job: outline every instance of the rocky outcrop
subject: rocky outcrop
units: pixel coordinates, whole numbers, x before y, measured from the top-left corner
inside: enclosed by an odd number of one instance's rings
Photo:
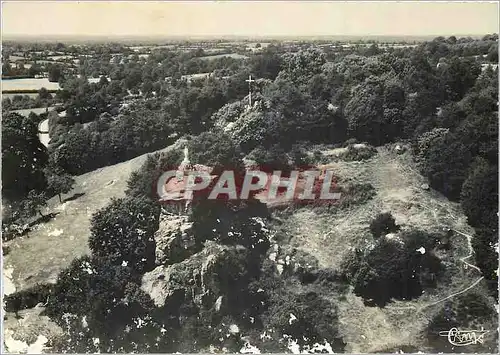
[[[164,265],[179,262],[185,259],[196,252],[196,244],[194,236],[192,232],[192,222],[189,222],[187,216],[163,216],[160,220],[159,227],[154,237],[156,245],[156,265]]]
[[[201,251],[178,263],[171,265],[162,265],[147,273],[143,276],[141,289],[151,297],[157,307],[181,305],[180,304],[190,300],[201,309],[208,309],[213,308],[219,310],[223,307],[226,296],[240,284],[247,282],[248,276],[247,272],[248,250],[241,246],[230,246],[220,245],[212,241],[207,241]]]

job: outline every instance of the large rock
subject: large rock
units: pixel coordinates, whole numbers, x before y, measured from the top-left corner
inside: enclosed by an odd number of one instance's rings
[[[186,216],[163,216],[160,220],[159,227],[154,237],[156,244],[156,264],[159,265],[172,264],[183,260],[196,252],[196,244],[194,236],[192,232],[192,222],[189,222]]]
[[[174,306],[189,300],[193,301],[198,307],[208,309],[213,307],[219,309],[221,308],[221,301],[227,297],[238,283],[246,282],[248,274],[247,270],[248,250],[241,246],[226,246],[217,244],[212,241],[206,241],[203,250],[176,264],[159,266],[143,276],[141,289],[151,297],[157,307]]]

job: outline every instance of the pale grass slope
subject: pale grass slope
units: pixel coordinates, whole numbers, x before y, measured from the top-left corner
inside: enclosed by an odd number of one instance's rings
[[[43,212],[60,212],[55,218],[45,224],[41,224],[24,236],[16,238],[4,244],[9,247],[10,253],[4,257],[4,269],[13,268],[12,278],[17,290],[25,289],[38,283],[55,282],[59,272],[69,265],[76,258],[84,255],[89,252],[87,243],[90,231],[90,219],[93,213],[106,206],[112,198],[124,197],[128,179],[133,171],[140,169],[148,154],[144,154],[128,161],[98,169],[94,171],[75,177],[76,182],[72,191],[64,197],[69,197],[76,193],[85,194],[75,199],[61,204],[57,196],[49,200],[47,209]]]
[[[11,284],[9,293],[25,289],[39,283],[56,282],[58,274],[76,258],[88,254],[89,250],[87,244],[90,232],[90,218],[93,213],[106,206],[112,198],[122,198],[127,187],[126,183],[132,172],[140,169],[148,154],[144,154],[128,161],[106,167],[75,177],[74,189],[64,197],[70,197],[77,193],[85,194],[73,200],[61,204],[57,196],[48,201],[48,206],[45,212],[61,212],[55,218],[23,236],[4,243],[10,249],[10,253],[3,258],[3,272],[8,271],[8,280]],[[46,316],[39,316],[44,306],[39,304],[36,308],[20,311],[18,320],[13,313],[7,313],[4,322],[4,333],[2,337],[7,351],[15,353],[22,351],[31,344],[32,349],[39,336],[50,339],[61,333],[61,329]],[[160,151],[165,151],[174,147],[170,146]],[[36,348],[35,353],[39,353],[40,349]],[[44,347],[44,352],[51,350]]]

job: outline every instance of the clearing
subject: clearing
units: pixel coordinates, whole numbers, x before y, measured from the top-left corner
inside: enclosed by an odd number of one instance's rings
[[[487,294],[486,287],[480,272],[464,260],[471,252],[468,237],[474,234],[459,206],[435,191],[423,189],[421,185],[427,182],[417,171],[413,164],[409,153],[398,155],[389,147],[380,147],[374,157],[366,161],[339,161],[328,164],[339,178],[340,185],[346,182],[369,183],[374,186],[376,193],[375,197],[364,204],[330,214],[318,213],[306,208],[296,210],[284,220],[286,234],[290,236],[287,244],[284,248],[302,250],[316,257],[320,267],[339,270],[343,259],[356,247],[363,247],[371,244],[373,239],[369,230],[369,224],[376,215],[382,212],[391,212],[403,231],[412,227],[431,232],[440,232],[446,227],[458,232],[452,241],[452,251],[441,257],[451,275],[450,279],[441,281],[437,289],[428,291],[414,301],[397,301],[383,308],[365,306],[362,299],[349,290],[346,297],[332,298],[333,302],[339,306],[340,331],[347,345],[346,351],[353,353],[388,352],[387,349],[414,346],[424,351],[426,345],[422,332],[430,319],[445,299],[452,298],[456,294],[472,289]],[[336,155],[329,151],[323,151],[327,155]]]
[[[45,88],[50,91],[51,90],[56,90],[60,89],[59,82],[49,82],[48,78],[24,78],[22,79],[4,79],[1,81],[2,89],[2,93],[12,91],[20,91],[27,90],[25,91],[36,90],[40,90],[41,88]]]

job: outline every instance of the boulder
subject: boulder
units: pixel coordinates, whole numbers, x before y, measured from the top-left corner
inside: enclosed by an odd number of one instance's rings
[[[196,242],[192,230],[192,222],[189,222],[186,216],[164,216],[160,218],[159,228],[155,233],[154,237],[156,244],[156,264],[161,265],[170,264],[181,261],[193,254],[196,250]]]
[[[202,251],[192,255],[181,262],[171,265],[163,265],[157,267],[143,276],[141,289],[151,297],[157,307],[170,306],[174,307],[179,305],[179,302],[191,301],[201,309],[220,308],[223,299],[225,300],[234,290],[234,286],[241,282],[247,282],[248,270],[248,250],[241,246],[230,246],[220,245],[212,241],[207,241]]]
[[[430,188],[429,184],[425,183],[421,185],[421,189],[426,190],[426,191],[430,190]]]

